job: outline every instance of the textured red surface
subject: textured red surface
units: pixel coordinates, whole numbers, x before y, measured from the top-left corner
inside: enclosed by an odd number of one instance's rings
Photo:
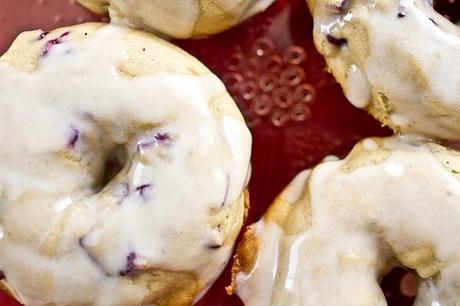
[[[252,207],[250,213],[248,223],[256,221],[279,192],[300,170],[313,166],[326,156],[332,154],[342,156],[347,153],[356,141],[367,136],[389,135],[389,131],[383,128],[365,113],[352,107],[345,99],[339,87],[331,76],[326,73],[323,59],[315,50],[312,40],[312,22],[304,0],[279,0],[268,11],[255,17],[236,28],[209,38],[174,42],[199,58],[224,81],[246,118],[254,139],[252,163],[253,171],[250,187]],[[100,19],[77,5],[74,0],[0,0],[0,54],[4,52],[16,35],[24,30],[41,28],[45,30],[65,25]],[[199,306],[242,306],[237,296],[226,296],[224,288],[229,282],[228,268],[201,301]],[[384,290],[390,305],[412,305],[412,297],[400,293],[400,280],[406,273],[399,269],[383,279]],[[443,14],[449,14],[457,21],[460,14],[459,2],[439,1],[438,5]],[[0,293],[0,306],[18,305]]]

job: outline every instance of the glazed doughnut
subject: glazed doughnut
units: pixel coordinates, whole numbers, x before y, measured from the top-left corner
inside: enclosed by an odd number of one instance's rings
[[[317,48],[325,57],[328,65],[337,80],[342,86],[348,99],[353,105],[365,109],[383,123],[398,132],[423,135],[434,138],[455,140],[460,138],[460,29],[435,11],[428,0],[386,0],[378,1],[356,0],[308,0],[309,6],[314,18],[314,37]]]
[[[147,305],[168,306],[190,305],[202,295],[225,267],[244,218],[251,142],[251,136],[236,106],[217,77],[190,55],[151,34],[114,25],[89,23],[48,32],[34,31],[21,34],[0,61],[0,261],[2,285],[24,305],[121,306]]]
[[[212,34],[220,32],[229,28],[259,12],[264,10],[275,0],[174,0],[76,0],[81,4],[92,11],[102,15],[109,13],[112,20],[118,23],[122,23],[152,31],[174,38],[187,38]]]
[[[403,266],[415,270],[419,278],[419,287],[415,305],[459,305],[460,301],[460,165],[460,153],[430,142],[393,137],[385,139],[369,138],[357,144],[345,160],[331,159],[310,170],[301,172],[278,197],[261,220],[247,229],[242,244],[238,247],[234,269],[234,282],[229,291],[235,290],[248,306],[283,305],[287,306],[326,305],[387,305],[384,295],[379,286],[378,279],[396,266]]]

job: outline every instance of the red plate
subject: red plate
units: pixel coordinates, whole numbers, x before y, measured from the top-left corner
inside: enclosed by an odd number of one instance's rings
[[[331,76],[326,73],[323,59],[315,50],[312,40],[312,22],[304,0],[278,0],[268,11],[255,17],[236,28],[208,38],[175,42],[201,60],[223,80],[242,111],[253,134],[254,141],[252,162],[253,173],[250,185],[251,197],[251,208],[248,223],[256,221],[279,192],[300,170],[313,166],[326,156],[332,154],[342,156],[347,153],[355,142],[364,137],[390,135],[389,131],[383,128],[365,113],[352,107],[345,99],[339,87]],[[61,26],[102,19],[86,11],[72,0],[0,0],[0,55],[6,50],[16,35],[22,31],[40,28],[47,30]],[[389,304],[401,306],[412,305],[415,288],[411,284],[411,276],[401,269],[397,269],[381,281]],[[223,289],[229,282],[228,268],[198,305],[203,306],[242,306],[237,296],[228,297]],[[460,1],[438,0],[437,9],[457,22],[460,16]],[[0,293],[0,306],[19,305]]]

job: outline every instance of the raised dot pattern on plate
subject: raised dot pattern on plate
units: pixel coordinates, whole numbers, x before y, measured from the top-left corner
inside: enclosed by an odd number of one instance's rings
[[[308,59],[307,52],[301,46],[291,45],[278,52],[276,44],[271,38],[263,36],[258,38],[246,49],[237,50],[230,56],[226,70],[223,75],[223,80],[227,85],[230,92],[238,101],[250,127],[255,127],[262,121],[266,121],[276,127],[281,127],[290,121],[299,122],[307,120],[311,116],[310,104],[316,99],[316,90],[313,84],[305,82],[306,72],[302,66]]]

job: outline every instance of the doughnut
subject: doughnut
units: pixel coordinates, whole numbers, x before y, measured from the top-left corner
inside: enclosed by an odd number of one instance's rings
[[[460,172],[460,153],[429,141],[412,138],[391,137],[387,138],[369,138],[359,142],[345,159],[330,158],[313,169],[301,172],[276,199],[260,221],[248,227],[241,244],[238,248],[233,270],[234,283],[227,289],[230,293],[235,292],[242,298],[246,306],[283,305],[287,306],[314,305],[388,305],[377,281],[394,267],[401,266],[414,270],[418,276],[419,286],[415,305],[460,305]]]
[[[459,140],[460,133],[460,29],[435,11],[428,0],[388,0],[376,1],[354,0],[309,0],[308,3],[314,19],[314,38],[317,48],[325,57],[329,68],[342,87],[349,101],[355,106],[366,110],[385,125],[399,133],[423,135],[434,139]]]
[[[185,1],[171,0],[77,0],[80,4],[94,12],[103,15],[108,13],[113,21],[156,32],[169,37],[182,39],[213,34],[223,31],[260,12],[266,9],[274,0],[189,0]]]
[[[86,306],[94,305],[107,306],[145,305],[168,306],[191,305],[199,299],[226,266],[244,219],[248,203],[246,188],[248,180],[251,136],[237,107],[218,78],[194,58],[178,48],[149,33],[115,25],[88,23],[47,32],[34,31],[21,34],[0,60],[0,267],[1,287],[25,305]]]

